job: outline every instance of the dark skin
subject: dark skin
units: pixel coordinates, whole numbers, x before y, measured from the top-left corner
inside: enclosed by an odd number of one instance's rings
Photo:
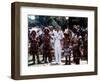
[[[56,31],[59,32],[60,28],[58,28],[60,27],[56,28]]]
[[[70,39],[69,34],[64,34],[64,49],[68,49],[70,45]],[[72,63],[70,61],[70,56],[65,56],[65,65]],[[66,53],[65,51],[64,53]]]
[[[36,32],[34,30],[31,34],[31,46],[35,45],[34,46],[36,47],[33,47],[37,49],[35,50],[36,52],[39,46],[38,42],[39,42],[38,36],[37,38],[36,36]],[[34,50],[33,49],[33,51],[34,51]]]
[[[36,36],[36,32],[34,31],[32,31],[31,36],[31,41],[30,39],[31,45],[31,49],[30,47],[31,51],[31,55],[33,56],[33,60],[32,58],[33,62],[34,65],[36,60],[35,57],[36,55],[37,58],[37,63],[39,64],[40,63],[39,58],[38,49],[39,45],[38,42],[39,40]]]
[[[64,45],[69,45],[70,41],[70,38],[68,34],[64,34]]]
[[[43,40],[44,44],[43,49],[44,58],[44,62],[47,63],[47,57],[50,63],[52,61],[52,57],[50,51],[51,48],[50,43],[50,38],[51,38],[49,34],[49,30],[47,29],[45,29],[44,32],[44,42]]]
[[[77,38],[73,38],[73,53],[74,59],[74,63],[79,64],[80,64],[80,58],[81,56],[79,47],[80,45],[79,46],[79,41],[78,36]]]

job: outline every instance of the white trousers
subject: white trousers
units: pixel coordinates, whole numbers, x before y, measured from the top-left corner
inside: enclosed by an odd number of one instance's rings
[[[61,63],[61,47],[56,45],[55,48],[55,62],[59,64]]]

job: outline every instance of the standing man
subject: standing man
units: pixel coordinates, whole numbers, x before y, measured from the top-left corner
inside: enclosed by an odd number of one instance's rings
[[[61,41],[63,38],[64,37],[60,29],[62,28],[58,26],[57,28],[56,26],[56,31],[54,31],[54,46],[55,56],[55,60],[56,64],[61,64]]]
[[[76,34],[73,39],[73,59],[75,64],[80,64],[80,56],[81,58],[80,47],[79,36]]]
[[[65,61],[65,65],[70,65],[71,63],[71,57],[70,59],[72,46],[71,43],[71,38],[69,32],[69,30],[65,29],[64,36],[64,51]]]
[[[53,26],[49,26],[50,31],[49,34],[51,38],[50,41],[52,50],[53,48],[54,50],[54,41],[53,36],[54,38]]]
[[[33,64],[35,64],[37,60],[38,65],[39,63],[40,65],[40,61],[38,51],[39,43],[38,45],[39,40],[37,36],[36,38],[36,32],[33,30],[31,33],[31,37],[30,41],[31,45],[30,49],[30,53],[33,57],[32,61],[33,59]],[[36,55],[37,59],[35,57]]]

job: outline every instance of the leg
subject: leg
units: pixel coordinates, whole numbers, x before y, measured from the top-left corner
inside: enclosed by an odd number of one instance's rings
[[[33,59],[33,64],[35,64],[35,54],[33,54],[33,58],[32,61]]]
[[[47,53],[45,51],[44,56],[44,63],[48,63],[47,60]]]
[[[71,64],[70,55],[69,56],[69,66]]]
[[[73,55],[73,61],[75,64],[76,60],[76,52],[74,50]]]
[[[65,56],[65,65],[67,65],[67,56]]]
[[[58,54],[58,62],[60,65],[61,61],[61,51],[59,47]]]
[[[76,64],[80,64],[80,59],[78,58],[76,58]]]
[[[50,51],[48,54],[48,58],[50,63],[52,62],[52,57]]]
[[[55,50],[55,61],[57,65],[59,63],[58,58],[58,51],[56,47]]]
[[[70,56],[66,55],[68,56],[65,56],[66,61],[65,59],[65,65],[70,65]]]
[[[40,61],[38,52],[36,53],[37,59],[37,63],[40,64]]]
[[[42,62],[44,62],[44,52],[42,48],[41,52],[42,56]]]

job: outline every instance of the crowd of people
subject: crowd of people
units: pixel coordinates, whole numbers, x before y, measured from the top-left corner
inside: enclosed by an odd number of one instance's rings
[[[33,61],[32,65],[37,64],[42,64],[49,63],[51,64],[54,60],[55,64],[56,64],[60,65],[62,62],[62,57],[66,58],[65,59],[64,63],[66,64],[64,65],[70,65],[72,62],[76,64],[80,64],[80,60],[83,59],[87,60],[88,62],[87,48],[88,42],[87,44],[88,40],[88,37],[87,28],[81,28],[80,25],[73,25],[73,29],[68,27],[66,29],[62,30],[60,26],[55,26],[57,27],[50,26],[42,28],[40,28],[37,30],[36,31],[33,26],[33,30],[31,29],[29,29],[28,36],[28,41],[29,39],[28,45],[29,57],[31,54],[32,58],[32,62]],[[42,56],[42,60],[40,60],[40,55]],[[74,59],[72,60],[71,61],[71,56]]]

